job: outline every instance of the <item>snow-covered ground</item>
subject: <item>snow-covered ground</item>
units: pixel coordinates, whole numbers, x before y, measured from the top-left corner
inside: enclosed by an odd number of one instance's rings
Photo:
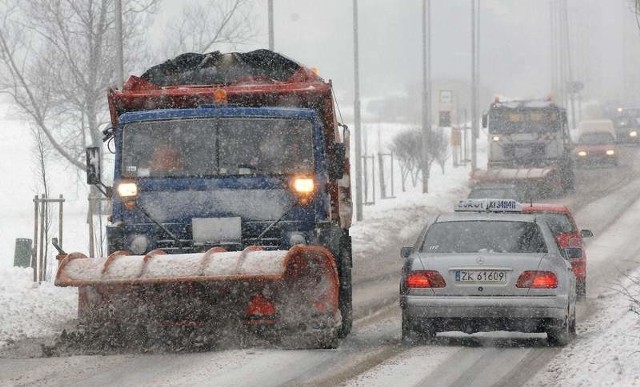
[[[0,186],[2,216],[0,221],[0,274],[0,346],[19,339],[49,336],[60,331],[64,324],[76,316],[77,290],[54,287],[51,282],[33,283],[31,269],[12,268],[14,240],[19,237],[30,237],[33,233],[33,202],[35,179],[32,172],[30,150],[31,137],[27,133],[25,124],[0,114],[3,129],[0,133],[0,152],[5,160],[0,166],[0,174],[5,182],[12,182]],[[581,321],[578,340],[561,351],[538,379],[541,383],[555,385],[640,385],[640,319],[638,305],[632,306],[629,296],[613,289],[600,295],[596,302],[598,311],[586,321]],[[364,206],[364,221],[355,223],[352,230],[354,240],[380,237],[384,224],[398,221],[399,208],[415,207],[434,212],[450,210],[452,201],[464,195],[469,171],[468,167],[451,168],[450,161],[444,176],[435,165],[430,180],[430,192],[427,196],[420,193],[418,188],[402,194],[399,183],[395,185],[395,199],[376,199],[376,205]],[[61,193],[67,198],[64,231],[67,250],[87,251],[86,219],[83,211],[86,201],[86,188],[76,184],[76,172],[56,167],[57,176],[52,192],[56,195]],[[622,281],[623,288],[640,298],[640,286],[629,279]],[[406,364],[429,364],[430,359],[420,358],[419,348],[406,353],[414,357]],[[384,365],[375,369],[375,380],[386,380],[390,386],[398,381],[390,374],[388,379],[384,379]],[[391,126],[383,128],[385,132],[396,132],[399,128]],[[418,231],[419,227],[407,231],[408,236]],[[371,149],[377,149],[377,143],[372,139]],[[630,276],[640,279],[640,270]],[[19,129],[25,134],[20,137],[15,135]],[[362,384],[369,385],[366,378]],[[404,361],[397,358],[393,362]]]

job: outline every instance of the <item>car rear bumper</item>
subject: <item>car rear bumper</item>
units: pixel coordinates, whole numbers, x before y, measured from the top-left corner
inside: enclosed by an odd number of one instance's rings
[[[442,297],[422,296],[402,295],[400,302],[405,312],[406,316],[412,319],[429,318],[506,318],[523,319],[527,318],[546,319],[565,319],[568,303],[568,296],[522,297]]]
[[[584,156],[576,158],[575,162],[578,166],[594,164],[601,164],[614,163],[618,160],[617,153],[615,155],[597,154],[591,154],[587,156]]]

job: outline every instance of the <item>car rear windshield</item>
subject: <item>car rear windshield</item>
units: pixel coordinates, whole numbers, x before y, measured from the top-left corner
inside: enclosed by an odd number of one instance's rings
[[[420,251],[431,253],[547,253],[547,247],[538,225],[532,222],[508,221],[452,221],[432,224],[427,231]]]
[[[551,230],[554,234],[563,233],[569,233],[576,232],[577,228],[565,214],[553,213],[543,213],[538,215],[538,219],[539,218],[546,222]]]

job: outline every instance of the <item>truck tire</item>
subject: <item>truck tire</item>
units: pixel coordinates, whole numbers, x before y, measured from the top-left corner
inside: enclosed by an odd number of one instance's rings
[[[342,317],[342,323],[338,331],[338,338],[345,338],[350,332],[352,328],[353,320],[352,291],[352,267],[351,244],[351,238],[349,235],[345,235],[341,238],[340,245],[339,270],[340,289],[339,290],[339,306]]]

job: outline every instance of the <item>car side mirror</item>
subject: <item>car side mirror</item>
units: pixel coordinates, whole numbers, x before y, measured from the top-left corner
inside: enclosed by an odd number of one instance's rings
[[[589,238],[594,236],[594,235],[591,230],[585,229],[581,230],[580,229],[580,233],[583,238]]]
[[[101,180],[100,148],[98,147],[87,147],[86,150],[86,164],[87,184],[94,185],[100,184]]]
[[[482,126],[483,128],[487,128],[488,120],[487,114],[485,112],[482,116]]]
[[[404,258],[408,258],[413,252],[413,247],[402,247],[400,253],[401,257]]]
[[[346,158],[345,151],[345,145],[342,143],[333,143],[333,152],[332,156],[329,161],[329,176],[332,180],[335,179],[340,179],[344,176],[345,158]]]

